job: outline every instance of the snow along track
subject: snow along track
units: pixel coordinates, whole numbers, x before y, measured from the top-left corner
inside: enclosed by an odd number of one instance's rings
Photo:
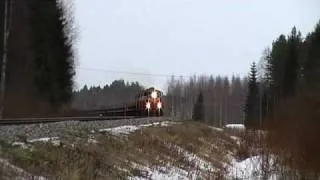
[[[102,129],[110,128],[127,125],[128,126],[132,125],[132,126],[164,121],[168,121],[168,118],[164,117],[157,117],[135,118],[127,118],[125,119],[120,119],[114,120],[116,119],[110,120],[111,119],[104,120],[98,119],[90,121],[64,120],[66,121],[47,123],[25,124],[0,126],[0,139],[4,140],[15,141],[20,140],[21,136],[29,139],[30,138],[32,139],[46,137],[56,137],[67,136],[74,133],[82,132],[87,130],[92,131],[90,130],[98,131]]]

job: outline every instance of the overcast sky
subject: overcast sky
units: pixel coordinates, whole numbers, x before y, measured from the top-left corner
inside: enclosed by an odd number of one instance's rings
[[[234,74],[247,75],[251,61],[259,61],[265,47],[270,46],[273,40],[281,33],[288,34],[294,25],[304,34],[311,31],[320,19],[320,0],[314,0],[75,0],[75,15],[79,33],[77,49],[78,55],[76,83],[79,88],[85,84],[92,85],[103,85],[117,79],[122,78],[129,81],[138,81],[147,86],[155,86],[163,89],[167,80],[166,76],[153,76],[124,74],[113,72],[91,71],[83,68],[101,69],[107,71],[118,71],[172,75],[212,74],[230,75]]]

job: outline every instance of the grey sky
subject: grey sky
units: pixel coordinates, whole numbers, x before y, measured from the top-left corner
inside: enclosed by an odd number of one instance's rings
[[[274,39],[281,33],[288,34],[294,25],[304,34],[310,32],[320,18],[320,0],[314,0],[89,0],[75,0],[75,14],[79,30],[78,56],[80,56],[76,66],[84,68],[93,68],[116,71],[126,71],[143,73],[160,74],[190,75],[195,74],[231,75],[233,74],[246,75],[252,61],[258,61],[262,54],[263,49],[271,44]],[[167,77],[144,76],[90,71],[78,69],[76,80],[78,88],[86,84],[90,86],[109,83],[115,79],[123,78],[130,81],[139,81],[147,86],[153,85],[159,88],[164,88]]]

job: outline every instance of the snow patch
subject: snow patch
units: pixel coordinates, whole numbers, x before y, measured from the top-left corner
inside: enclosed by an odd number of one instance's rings
[[[197,156],[196,154],[189,152],[186,150],[178,146],[175,146],[175,148],[177,148],[179,152],[183,153],[186,158],[187,158],[189,162],[192,162],[196,164],[194,165],[200,169],[200,170],[205,171],[213,171],[214,169],[209,162],[207,162]]]
[[[180,147],[175,145],[171,145],[184,155],[184,156],[189,162],[193,162],[195,165],[194,170],[187,171],[169,164],[168,163],[166,167],[160,166],[156,166],[148,167],[144,166],[131,162],[134,168],[136,168],[140,170],[140,176],[130,177],[127,179],[132,180],[161,180],[165,179],[176,180],[194,180],[199,179],[200,176],[201,178],[201,173],[204,173],[204,175],[210,173],[214,172],[214,167],[212,167],[210,163],[198,157],[197,155],[190,152]]]
[[[165,127],[174,124],[173,122],[165,121],[163,122],[159,122],[147,124],[138,125],[136,126],[130,125],[114,127],[112,128],[100,129],[99,132],[106,132],[111,133],[111,134],[116,136],[121,135],[127,135],[140,129],[144,127],[157,126],[161,126]]]
[[[20,147],[24,149],[27,149],[28,147],[28,145],[26,143],[22,142],[14,142],[13,141],[12,146],[16,147],[16,146]]]
[[[59,146],[61,142],[60,141],[59,137],[42,137],[44,138],[39,138],[28,140],[26,141],[30,143],[39,142],[50,142],[55,146]]]
[[[263,171],[262,164],[263,160],[262,156],[254,156],[239,162],[237,160],[233,159],[230,166],[229,165],[227,177],[231,179],[237,179],[242,180],[251,179],[262,180],[263,178]],[[267,169],[270,173],[270,169],[272,166],[273,162],[273,158],[274,157],[270,156],[269,161],[269,168]],[[278,177],[274,174],[270,174],[272,175],[269,178],[269,180],[276,180],[277,178]]]
[[[223,127],[227,128],[234,129],[245,129],[245,126],[242,124],[227,124]]]
[[[27,141],[31,143],[36,142],[46,142],[50,141],[57,140],[60,138],[58,137],[45,137],[43,138],[39,138],[28,140]]]
[[[222,132],[224,130],[222,128],[218,128],[213,126],[207,126],[210,128],[214,130]]]
[[[147,124],[143,124],[139,126],[141,127],[147,127],[160,125],[160,123],[159,122],[155,122],[156,123]]]
[[[177,122],[167,121],[162,121],[160,124],[160,125],[165,127],[176,124],[181,124],[181,122]]]
[[[120,135],[124,134],[127,135],[139,129],[139,127],[135,126],[118,126],[120,127],[110,128],[104,129],[100,129],[99,132],[108,132],[112,134],[113,135]]]

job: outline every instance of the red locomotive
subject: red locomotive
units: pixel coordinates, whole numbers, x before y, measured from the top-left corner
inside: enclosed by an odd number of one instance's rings
[[[158,90],[153,87],[152,87],[143,91],[136,96],[135,103],[135,109],[138,116],[163,116],[164,112],[163,111],[163,103],[162,99],[163,95],[162,91]]]

